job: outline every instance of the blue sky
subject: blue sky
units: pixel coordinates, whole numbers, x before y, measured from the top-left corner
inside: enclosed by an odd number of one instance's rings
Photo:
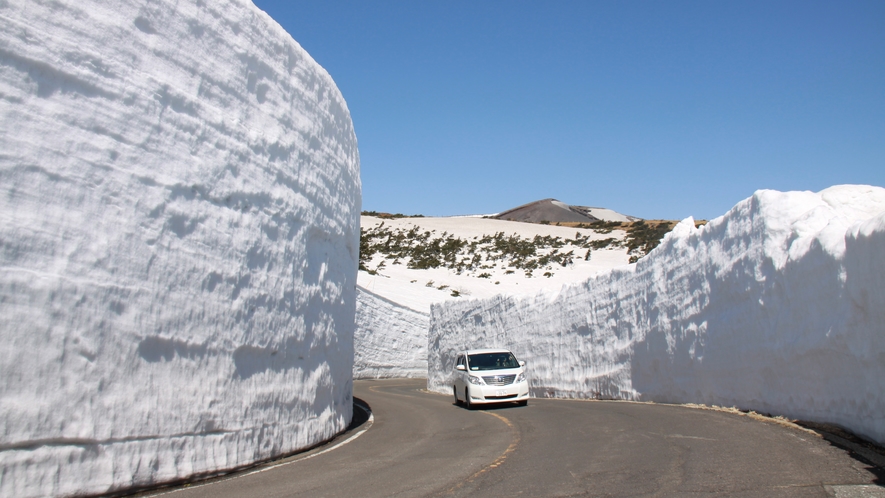
[[[435,216],[494,213],[549,196],[571,204],[605,207],[648,219],[708,219],[721,215],[759,188],[817,191],[835,184],[855,183],[885,186],[885,2],[619,1],[376,1],[372,2],[256,0],[256,5],[274,18],[331,74],[348,104],[360,145],[363,209]]]

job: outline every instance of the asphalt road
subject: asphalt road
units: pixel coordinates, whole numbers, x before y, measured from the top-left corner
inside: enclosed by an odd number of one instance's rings
[[[810,432],[731,413],[665,405],[571,400],[531,399],[527,407],[506,406],[469,411],[453,404],[453,397],[424,392],[425,380],[355,381],[354,396],[370,406],[374,418],[327,445],[271,464],[207,482],[150,494],[171,493],[177,498],[270,497],[473,496],[688,496],[885,497],[885,473]]]

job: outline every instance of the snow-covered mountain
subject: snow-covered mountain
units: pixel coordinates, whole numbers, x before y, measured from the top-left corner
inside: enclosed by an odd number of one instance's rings
[[[231,468],[316,444],[345,429],[352,416],[352,342],[359,235],[360,186],[357,144],[347,105],[329,75],[277,24],[248,1],[13,0],[0,3],[0,275],[0,469],[0,495],[16,497],[102,493]]]
[[[623,229],[600,228],[576,228],[470,217],[448,217],[440,218],[420,217],[387,219],[369,216],[361,216],[362,236],[360,286],[376,294],[419,311],[429,311],[430,304],[451,299],[487,297],[499,294],[521,294],[582,280],[606,270],[626,264],[629,260],[629,251],[625,244],[626,233]]]
[[[499,294],[510,295],[528,294],[585,280],[597,274],[628,263],[630,258],[625,230],[608,228],[575,228],[508,221],[478,217],[451,217],[439,218],[417,217],[389,219],[362,215],[361,270],[358,277],[358,302],[355,335],[354,378],[396,377],[425,377],[427,373],[427,353],[426,346],[430,307],[435,303],[492,297]]]
[[[428,388],[450,394],[450,378],[455,352],[472,347],[508,347],[527,362],[533,395],[687,402],[733,406],[808,420],[835,423],[885,444],[885,201],[885,188],[865,186],[836,186],[817,193],[759,191],[723,216],[698,229],[691,218],[680,223],[657,248],[637,263],[600,273],[577,284],[545,290],[530,296],[503,295],[477,300],[450,300],[432,305],[428,343]]]
[[[433,218],[428,217],[379,214],[361,216],[361,242],[354,372],[355,378],[396,377],[423,377],[427,375],[426,337],[431,304],[504,295],[532,294],[543,289],[557,289],[634,261],[648,252],[676,222],[648,222],[624,216],[605,209],[568,206],[548,199],[507,211],[543,220],[545,224],[500,220],[500,215]],[[557,211],[582,212],[579,219],[563,215]],[[591,209],[603,220],[584,216]],[[387,340],[387,333],[395,333],[392,341]]]

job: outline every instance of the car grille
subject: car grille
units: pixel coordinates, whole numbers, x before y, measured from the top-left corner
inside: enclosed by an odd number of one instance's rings
[[[497,386],[501,386],[508,385],[513,383],[517,375],[513,374],[511,375],[489,376],[483,377],[484,382],[488,385]]]

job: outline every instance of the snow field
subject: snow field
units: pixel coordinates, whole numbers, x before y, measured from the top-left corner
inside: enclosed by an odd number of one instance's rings
[[[885,189],[866,186],[836,186],[818,193],[759,191],[707,226],[696,229],[691,218],[680,223],[655,250],[636,264],[618,268],[557,292],[543,291],[532,296],[502,296],[481,300],[441,303],[432,306],[428,342],[428,387],[440,393],[450,392],[450,373],[457,350],[474,347],[508,347],[527,362],[533,395],[625,399],[732,406],[807,420],[835,423],[881,443],[885,442],[885,283]]]
[[[621,247],[593,250],[590,261],[583,260],[586,249],[566,245],[560,252],[575,251],[574,262],[565,268],[555,264],[550,267],[553,277],[543,277],[544,270],[535,270],[533,278],[527,278],[521,269],[508,273],[508,268],[500,260],[494,264],[484,260],[485,268],[459,274],[447,268],[409,269],[404,261],[398,264],[376,253],[368,267],[373,270],[384,264],[375,276],[361,270],[358,275],[357,313],[354,339],[355,347],[354,378],[427,377],[427,338],[430,308],[433,303],[489,297],[504,294],[531,293],[550,286],[558,287],[570,282],[578,282],[598,273],[626,264],[629,259],[626,248]],[[613,238],[623,241],[625,233],[619,229],[605,235],[592,230],[469,217],[382,219],[370,216],[361,216],[362,229],[372,229],[381,225],[406,232],[416,227],[422,232],[433,232],[433,238],[441,238],[445,234],[471,241],[501,232],[530,240],[537,235],[570,239],[578,233],[594,240]],[[489,278],[477,278],[480,273],[489,273]],[[458,291],[459,296],[453,296],[453,291]]]
[[[282,28],[247,0],[209,2],[51,1],[0,2],[0,255],[0,424],[0,496],[39,496],[107,493],[231,468],[314,445],[345,429],[351,418],[353,339],[361,200],[357,144],[346,103],[331,78]]]
[[[484,268],[459,274],[447,268],[409,269],[404,261],[396,263],[381,254],[375,254],[368,266],[374,270],[384,263],[376,276],[360,270],[358,277],[359,285],[369,291],[420,312],[427,313],[431,304],[444,301],[491,297],[500,294],[529,294],[543,289],[584,280],[593,275],[627,263],[629,259],[626,248],[616,247],[593,250],[590,260],[583,260],[587,249],[566,245],[559,252],[574,251],[574,262],[566,268],[552,263],[548,268],[535,270],[531,278],[527,278],[524,271],[507,267],[503,261],[483,261]],[[595,240],[613,238],[622,242],[626,233],[616,229],[606,235],[593,230],[468,217],[382,219],[369,216],[361,216],[362,229],[372,229],[382,224],[394,230],[408,231],[416,226],[422,232],[432,232],[433,239],[440,238],[445,234],[470,241],[499,233],[530,240],[537,236],[558,237],[564,239],[574,238],[577,233]],[[488,273],[488,278],[477,278],[481,273]],[[548,270],[553,274],[550,278],[543,275]],[[451,296],[454,290],[459,291],[460,296]]]

